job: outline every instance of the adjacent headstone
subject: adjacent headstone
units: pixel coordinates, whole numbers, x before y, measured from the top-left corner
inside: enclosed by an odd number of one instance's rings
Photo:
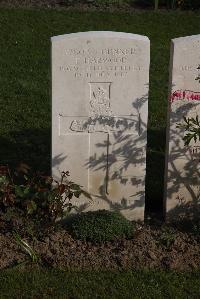
[[[187,146],[184,145],[183,138],[187,132],[177,124],[184,124],[184,117],[188,118],[193,118],[200,117],[200,83],[196,79],[198,76],[198,67],[200,63],[200,35],[192,36],[177,38],[172,40],[171,47],[170,83],[169,98],[168,123],[167,134],[167,145],[168,147],[166,155],[165,197],[165,201],[167,216],[168,220],[176,220],[186,217],[195,217],[198,213],[200,201],[200,143],[198,140],[195,144],[194,140]]]
[[[54,177],[59,177],[61,171],[69,170],[71,179],[82,186],[92,195],[93,200],[90,204],[84,196],[72,202],[78,206],[80,211],[104,209],[119,210],[129,219],[144,219],[146,153],[148,102],[150,47],[150,43],[147,37],[138,35],[116,32],[85,32],[52,37],[52,173]]]

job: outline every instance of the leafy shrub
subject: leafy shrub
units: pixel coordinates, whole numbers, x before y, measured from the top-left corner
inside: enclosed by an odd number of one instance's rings
[[[12,229],[16,230],[18,228],[26,227],[26,231],[30,230],[33,231],[37,228],[41,230],[55,223],[56,219],[64,217],[65,214],[71,211],[74,207],[71,202],[72,196],[78,197],[82,194],[90,198],[89,194],[84,191],[81,187],[73,182],[68,180],[69,172],[62,172],[60,181],[55,180],[50,176],[45,176],[39,173],[32,173],[29,167],[25,164],[21,164],[16,171],[12,172],[10,170],[7,166],[0,166],[0,212],[2,215],[3,219],[10,223]]]
[[[98,210],[100,211],[88,212],[79,214],[72,217],[67,226],[71,234],[77,239],[94,242],[100,242],[109,241],[125,237],[126,238],[130,238],[133,234],[133,225],[130,221],[125,218],[118,212],[112,212],[104,210]]]

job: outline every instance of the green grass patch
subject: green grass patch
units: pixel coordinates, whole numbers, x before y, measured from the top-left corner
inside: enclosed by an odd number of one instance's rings
[[[131,238],[133,235],[133,231],[134,229],[133,224],[118,212],[114,211],[98,210],[100,211],[92,211],[84,213],[81,213],[71,217],[66,227],[75,238],[86,241],[97,242],[111,241],[116,239],[125,238]]]
[[[160,298],[164,299],[173,298],[179,299],[194,298],[199,298],[200,280],[200,272],[188,273],[182,273],[154,271],[129,271],[123,272],[99,271],[91,271],[73,272],[41,268],[30,271],[11,269],[0,272],[0,298],[19,298],[23,299],[34,298],[75,298],[73,299],[90,298],[112,298],[119,299],[124,298],[128,299],[139,298]]]
[[[200,12],[155,12],[151,11],[137,12],[131,14],[125,13],[63,11],[49,10],[0,9],[0,41],[1,47],[0,60],[0,150],[1,164],[8,164],[12,167],[22,160],[34,168],[50,172],[51,158],[51,102],[50,37],[74,32],[96,30],[120,31],[146,35],[151,39],[151,59],[150,78],[148,140],[147,171],[147,185],[146,189],[147,199],[147,207],[162,201],[162,196],[164,165],[165,135],[167,108],[168,74],[170,39],[177,37],[198,34],[200,30]]]

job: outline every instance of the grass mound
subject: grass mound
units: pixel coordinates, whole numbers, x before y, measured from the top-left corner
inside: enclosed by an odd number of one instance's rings
[[[98,210],[100,211],[88,212],[79,214],[73,217],[69,223],[68,228],[70,232],[74,238],[86,241],[99,242],[109,241],[121,238],[130,238],[133,234],[133,224],[118,212],[112,212],[104,210]]]

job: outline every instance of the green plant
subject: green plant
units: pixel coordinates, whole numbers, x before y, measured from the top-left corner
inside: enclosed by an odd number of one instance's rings
[[[182,128],[186,132],[183,138],[184,142],[185,146],[189,145],[192,140],[194,140],[196,144],[197,139],[198,140],[200,141],[200,122],[199,117],[197,114],[196,117],[183,117],[183,123],[179,123],[177,124],[177,128]],[[200,84],[200,74],[194,79],[197,80],[198,80]],[[200,64],[197,68],[197,70],[200,70]]]
[[[21,237],[17,232],[13,232],[13,235],[16,242],[28,255],[30,258],[32,263],[36,263],[40,262],[40,258],[29,244],[21,238]]]
[[[118,212],[114,211],[114,212],[103,210],[97,211],[78,214],[71,218],[67,226],[71,234],[76,238],[82,240],[94,242],[100,242],[109,241],[125,237],[128,238],[132,237],[133,233],[133,225],[130,221],[125,218]]]
[[[161,230],[161,234],[158,242],[168,248],[174,243],[175,239],[175,232],[172,228],[166,227],[165,227]]]
[[[158,9],[159,1],[160,0],[154,0],[154,7],[156,11]]]
[[[77,198],[82,194],[91,199],[90,195],[78,185],[68,179],[69,176],[69,172],[62,172],[60,181],[55,180],[50,176],[45,176],[39,173],[32,173],[29,167],[25,164],[21,164],[16,171],[11,172],[8,166],[0,166],[0,210],[4,218],[11,222],[14,229],[18,224],[24,227],[28,222],[28,229],[32,230],[34,235],[34,229],[42,227],[43,229],[54,224],[58,218],[62,218],[73,209],[77,208],[71,204],[71,200],[73,196]]]
[[[194,139],[195,143],[198,139],[200,142],[200,123],[198,115],[197,114],[196,118],[190,117],[192,118],[188,117],[189,118],[183,117],[183,119],[184,123],[181,123],[177,124],[178,129],[179,128],[183,128],[186,133],[183,138],[184,142],[185,145],[189,145],[192,139]]]

